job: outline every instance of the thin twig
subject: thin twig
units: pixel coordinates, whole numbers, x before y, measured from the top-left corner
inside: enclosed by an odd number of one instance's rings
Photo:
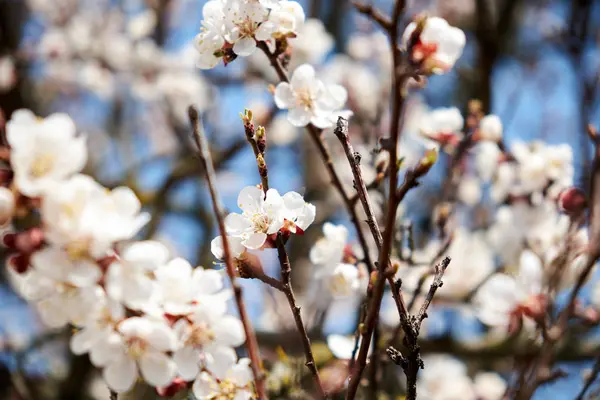
[[[291,283],[291,267],[283,239],[281,233],[277,233],[276,243],[282,278],[283,292],[287,299],[294,318],[297,329],[300,334],[302,341],[305,357],[305,364],[311,372],[321,398],[326,399],[327,395],[323,388],[313,355],[310,340],[303,321],[301,313],[301,307],[297,305],[293,289]]]
[[[585,395],[590,388],[596,380],[600,374],[600,357],[596,359],[596,361],[592,369],[589,374],[585,380],[585,383],[575,400],[584,400]]]
[[[255,382],[258,399],[266,399],[266,395],[264,381],[264,375],[262,371],[262,363],[260,357],[258,344],[243,299],[241,286],[236,281],[235,270],[227,236],[224,220],[224,216],[222,204],[215,185],[216,178],[211,155],[208,149],[208,144],[201,125],[199,112],[195,106],[190,106],[188,109],[189,118],[192,126],[194,139],[198,147],[200,159],[205,171],[206,178],[210,193],[213,206],[213,210],[218,222],[219,230],[223,244],[224,259],[227,273],[233,289],[235,300],[245,332],[246,338],[246,345],[251,362],[251,367]]]
[[[111,390],[110,392],[110,396],[109,399],[112,400],[118,400],[118,393],[114,391]]]

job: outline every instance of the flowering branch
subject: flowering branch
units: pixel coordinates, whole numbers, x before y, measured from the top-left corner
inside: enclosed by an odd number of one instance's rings
[[[254,274],[253,277],[258,279],[285,294],[292,312],[297,329],[301,337],[306,360],[305,364],[309,369],[313,376],[321,398],[328,398],[323,388],[313,355],[309,337],[301,314],[301,308],[297,305],[295,296],[291,282],[291,267],[284,240],[279,231],[275,243],[276,244],[282,277],[281,281],[263,274],[259,275]],[[251,110],[245,110],[242,119],[244,123],[246,137],[254,152],[256,159],[258,170],[261,177],[262,189],[266,196],[269,189],[268,178],[268,168],[264,157],[265,155],[266,143],[265,130],[262,126],[255,130]]]
[[[214,183],[216,180],[215,173],[210,152],[208,150],[208,145],[201,126],[199,112],[193,105],[188,108],[189,118],[192,126],[194,139],[199,150],[200,159],[206,173],[206,177],[213,205],[214,212],[218,221],[219,231],[222,238],[224,257],[227,274],[230,280],[234,293],[236,303],[244,329],[245,334],[247,339],[246,343],[251,363],[251,367],[255,382],[258,399],[266,399],[263,373],[258,344],[248,315],[246,309],[242,295],[242,287],[236,282],[235,275],[235,270],[227,236],[223,214],[222,206]]]

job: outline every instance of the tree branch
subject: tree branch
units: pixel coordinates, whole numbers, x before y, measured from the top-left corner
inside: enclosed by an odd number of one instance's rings
[[[224,220],[223,208],[215,184],[216,178],[211,155],[208,149],[208,144],[201,125],[199,113],[195,106],[190,106],[188,109],[189,118],[193,129],[193,136],[199,151],[200,160],[204,168],[207,182],[209,189],[213,205],[213,210],[218,222],[219,231],[222,238],[225,264],[227,273],[233,289],[235,300],[245,332],[246,338],[246,345],[251,363],[251,367],[255,382],[258,399],[267,399],[266,395],[264,381],[264,374],[262,371],[262,363],[260,357],[258,344],[244,303],[241,286],[236,281],[235,274],[235,270],[227,236]]]

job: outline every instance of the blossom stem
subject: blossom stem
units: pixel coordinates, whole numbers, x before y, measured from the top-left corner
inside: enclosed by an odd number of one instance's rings
[[[118,400],[118,393],[112,390],[110,390],[110,394],[109,399],[112,400]]]
[[[188,110],[189,117],[193,130],[194,139],[198,147],[200,159],[205,171],[206,178],[210,193],[213,206],[213,210],[218,222],[219,229],[222,239],[225,264],[227,273],[233,289],[236,305],[238,309],[243,326],[246,338],[246,345],[251,363],[251,367],[254,377],[257,395],[258,399],[267,399],[265,390],[264,375],[257,340],[246,309],[242,294],[242,289],[235,277],[235,270],[232,256],[229,245],[224,221],[222,204],[215,185],[216,178],[211,155],[208,149],[208,145],[201,125],[199,112],[196,107],[192,105]]]

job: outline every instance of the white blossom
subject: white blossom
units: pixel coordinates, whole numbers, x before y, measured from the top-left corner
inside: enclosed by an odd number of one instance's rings
[[[482,194],[481,183],[478,178],[470,176],[465,176],[460,182],[458,188],[458,199],[467,205],[473,207],[481,201]]]
[[[327,84],[316,78],[314,67],[304,63],[294,71],[290,83],[282,82],[277,85],[274,96],[277,107],[288,110],[288,120],[295,126],[305,126],[311,123],[319,128],[325,128],[333,126],[336,118],[336,112],[340,111],[347,99],[346,89],[339,85]]]
[[[306,20],[299,29],[295,38],[290,38],[289,41],[293,49],[292,54],[292,61],[295,65],[299,65],[303,63],[315,64],[320,62],[331,50],[334,44],[334,39],[327,31],[322,21],[318,19],[311,18]]]
[[[9,56],[0,57],[0,93],[8,91],[13,88],[16,83],[17,79],[16,69],[13,58]]]
[[[427,114],[423,116],[419,127],[421,134],[430,139],[444,143],[457,144],[462,137],[462,132],[464,121],[462,115],[458,109],[454,107],[450,108],[439,108],[431,111]]]
[[[77,136],[75,124],[68,115],[57,113],[43,119],[38,119],[30,110],[19,110],[14,112],[11,119],[6,126],[7,139],[11,147],[11,165],[15,175],[14,180],[20,192],[31,197],[38,197],[53,189],[55,184],[81,170],[87,161],[86,142],[85,136]]]
[[[117,330],[104,340],[97,344],[99,357],[92,359],[97,367],[103,367],[103,376],[108,386],[116,392],[124,392],[132,387],[138,375],[138,368],[144,380],[153,386],[164,386],[170,383],[176,374],[176,364],[166,353],[176,349],[177,343],[175,334],[165,322],[147,317],[132,317],[123,321],[118,325]]]
[[[503,400],[507,387],[507,382],[497,374],[492,372],[480,372],[475,375],[474,380],[474,388],[478,398],[482,400]]]
[[[425,367],[418,376],[417,385],[417,391],[423,399],[432,400],[452,400],[456,399],[467,400],[476,400],[476,395],[471,380],[468,376],[466,366],[458,360],[448,355],[442,354],[424,355],[423,360]]]
[[[506,274],[499,273],[494,275],[481,286],[474,299],[478,318],[487,325],[493,326],[508,327],[512,315],[531,315],[539,312],[540,304],[539,296],[542,288],[542,264],[540,259],[532,252],[525,250],[521,255],[518,274],[514,277]]]
[[[193,387],[194,396],[199,400],[209,400],[217,398],[229,398],[237,400],[248,400],[252,398],[251,384],[252,380],[252,375],[250,367],[250,360],[246,358],[240,360],[236,362],[236,357],[235,353],[232,349],[222,348],[212,356],[214,357],[207,367],[210,372],[201,372],[194,382]]]
[[[436,17],[429,17],[424,21],[424,25],[422,31],[419,36],[419,41],[410,50],[412,59],[423,64],[423,67],[428,71],[438,74],[446,72],[452,68],[457,60],[462,54],[466,42],[466,38],[464,32],[458,28],[453,27],[448,24],[446,20]],[[402,41],[404,47],[407,47],[413,33],[417,27],[417,23],[413,22],[407,26],[403,34]]]
[[[225,299],[216,298],[196,308],[194,312],[184,318],[177,321],[173,327],[181,344],[173,356],[180,376],[186,380],[192,380],[199,374],[202,363],[207,367],[212,365],[225,348],[227,352],[233,347],[241,346],[245,340],[245,335],[242,323],[239,319],[231,315],[225,315],[226,307]]]
[[[499,142],[502,138],[503,131],[503,127],[502,122],[498,116],[491,114],[482,118],[480,122],[479,129],[479,139],[495,142]]]
[[[155,271],[167,262],[169,254],[167,248],[159,242],[151,241],[135,242],[122,251],[120,257],[109,266],[106,277],[106,285],[107,291],[111,298],[122,302],[129,307],[135,309],[140,309],[148,305],[149,301],[156,292],[156,284],[149,274]]]

